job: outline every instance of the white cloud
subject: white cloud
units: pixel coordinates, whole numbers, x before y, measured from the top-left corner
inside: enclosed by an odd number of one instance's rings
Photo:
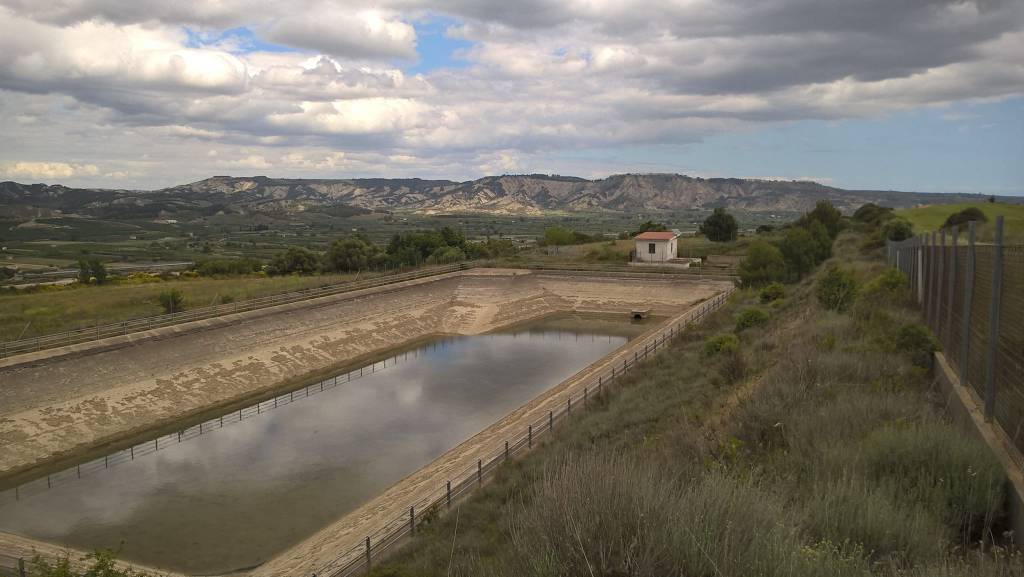
[[[0,170],[9,178],[24,178],[50,180],[78,176],[91,176],[99,174],[99,168],[92,164],[72,164],[61,162],[46,162],[20,161],[11,163]]]

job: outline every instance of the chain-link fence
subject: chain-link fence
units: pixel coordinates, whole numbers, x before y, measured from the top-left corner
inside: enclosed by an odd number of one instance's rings
[[[1024,451],[1024,245],[1003,245],[1003,218],[998,216],[994,244],[982,244],[976,241],[975,223],[922,235],[900,242],[889,242],[888,261],[909,277],[914,299],[920,306],[925,321],[940,342],[946,359],[959,376],[960,382],[972,389],[984,403],[985,418],[998,424],[1017,448]]]

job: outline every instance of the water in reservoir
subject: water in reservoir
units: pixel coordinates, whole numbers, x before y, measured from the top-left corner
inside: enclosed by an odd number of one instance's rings
[[[552,319],[493,334],[435,340],[354,372],[345,372],[322,391],[315,385],[236,412],[207,421],[205,431],[194,427],[142,443],[133,448],[32,483],[36,490],[22,487],[16,499],[0,499],[0,530],[88,550],[120,547],[122,558],[161,568],[194,574],[220,574],[256,566],[345,514],[462,441],[619,346],[646,327],[624,321],[575,317]]]

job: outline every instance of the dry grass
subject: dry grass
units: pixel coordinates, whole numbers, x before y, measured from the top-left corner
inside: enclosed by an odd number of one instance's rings
[[[18,291],[0,291],[0,341],[27,338],[50,333],[160,314],[164,312],[157,300],[159,293],[176,288],[184,294],[186,307],[200,307],[215,304],[226,298],[237,302],[250,298],[326,285],[349,280],[351,275],[314,276],[207,278],[185,279],[140,283],[111,284],[100,286],[69,287],[43,289],[36,292]]]
[[[433,524],[375,575],[445,575],[450,561],[458,575],[616,576],[623,575],[875,575],[1010,576],[1024,573],[1022,558],[1001,552],[1004,504],[1001,469],[986,449],[948,423],[931,397],[931,377],[907,353],[892,351],[886,333],[915,320],[904,299],[878,300],[883,322],[821,311],[813,298],[815,278],[787,288],[787,297],[770,305],[770,321],[739,333],[747,378],[733,385],[726,355],[704,355],[705,342],[734,330],[734,314],[760,300],[752,291],[739,292],[729,306],[627,377],[619,388],[530,456],[502,469],[493,483],[462,505],[458,536],[448,515]],[[848,232],[837,242],[835,258],[847,261],[863,282],[885,269],[859,255],[860,239]],[[730,397],[737,390],[752,390],[729,412]]]

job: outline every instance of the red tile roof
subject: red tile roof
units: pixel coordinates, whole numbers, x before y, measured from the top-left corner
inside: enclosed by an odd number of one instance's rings
[[[677,235],[675,233],[667,231],[663,232],[657,231],[648,231],[640,234],[635,237],[636,240],[661,240],[665,241],[674,239]]]

